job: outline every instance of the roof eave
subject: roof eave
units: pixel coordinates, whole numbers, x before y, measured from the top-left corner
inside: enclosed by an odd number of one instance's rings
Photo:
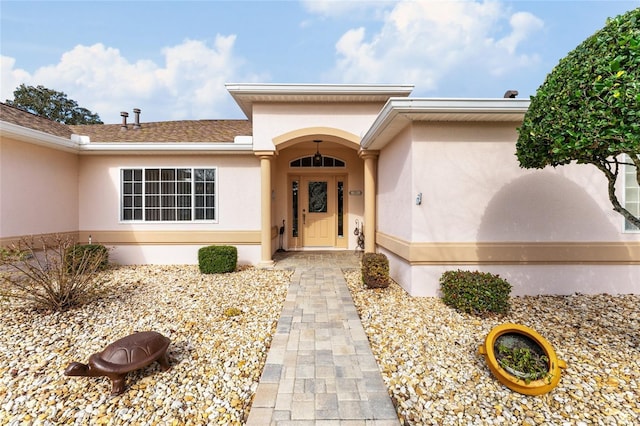
[[[264,102],[279,102],[286,101],[303,96],[310,102],[319,101],[321,97],[332,96],[345,102],[356,99],[369,99],[378,102],[385,102],[392,97],[405,97],[410,95],[415,85],[403,84],[321,84],[287,84],[255,83],[226,83],[226,88],[247,117],[251,119],[253,103],[257,101]]]
[[[126,154],[149,155],[193,154],[247,154],[253,151],[253,144],[218,143],[183,143],[179,142],[175,143],[106,143],[93,143],[82,145],[80,154],[86,155],[91,154],[95,155]]]
[[[32,129],[15,124],[3,121],[0,121],[0,132],[3,137],[7,137],[45,147],[52,148],[63,151],[77,153],[79,150],[79,144],[73,141],[68,138],[52,135],[48,133]]]
[[[49,148],[81,155],[100,154],[207,154],[215,153],[220,154],[245,154],[253,151],[253,144],[246,141],[236,142],[220,142],[216,143],[196,142],[185,142],[167,143],[163,142],[125,143],[118,142],[92,143],[78,135],[73,135],[74,140],[52,135],[8,122],[0,121],[0,134],[4,137],[10,138]]]
[[[455,122],[521,122],[530,104],[530,100],[510,99],[484,99],[452,98],[446,99],[424,98],[392,98],[387,102],[370,128],[361,140],[361,149],[380,150],[412,121]]]

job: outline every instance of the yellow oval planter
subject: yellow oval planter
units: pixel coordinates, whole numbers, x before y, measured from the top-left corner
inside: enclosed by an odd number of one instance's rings
[[[498,380],[510,389],[523,394],[530,395],[540,395],[551,391],[559,382],[561,373],[560,370],[566,368],[566,362],[557,358],[556,354],[554,350],[547,340],[531,328],[522,325],[509,323],[494,327],[487,336],[483,345],[479,346],[479,353],[485,356],[485,358],[491,371]],[[522,335],[532,340],[543,350],[549,361],[549,367],[548,374],[544,378],[528,382],[512,374],[501,367],[496,358],[495,347],[497,339],[506,334],[511,334]]]

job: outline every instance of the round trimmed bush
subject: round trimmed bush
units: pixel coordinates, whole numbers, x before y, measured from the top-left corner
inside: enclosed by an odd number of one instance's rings
[[[390,283],[388,258],[383,253],[364,253],[362,260],[362,276],[363,282],[367,288],[384,288],[388,287]]]
[[[199,249],[198,256],[199,269],[201,273],[210,274],[235,272],[237,265],[237,248],[233,246],[207,246]]]
[[[490,313],[506,313],[509,308],[509,299],[512,286],[508,282],[497,275],[475,271],[466,271],[458,270],[456,271],[447,271],[441,276],[440,281],[441,288],[443,295],[442,299],[444,303],[462,312],[480,315]]]

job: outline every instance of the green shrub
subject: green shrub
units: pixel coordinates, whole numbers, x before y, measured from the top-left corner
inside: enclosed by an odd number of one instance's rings
[[[22,252],[15,248],[5,247],[0,247],[0,261],[21,260],[29,254],[23,251]]]
[[[480,315],[490,313],[506,313],[509,307],[509,297],[512,286],[505,280],[494,274],[468,271],[456,270],[458,271],[448,271],[443,274],[440,279],[441,288],[443,295],[442,299],[444,303],[462,312]]]
[[[390,283],[389,274],[389,263],[387,257],[381,253],[364,253],[362,260],[362,279],[366,287],[371,288],[384,288],[388,287]]]
[[[65,262],[70,272],[81,272],[88,269],[92,271],[92,272],[105,270],[108,266],[108,250],[104,245],[96,244],[78,244],[68,248],[65,254]]]
[[[233,246],[207,246],[200,249],[198,253],[198,259],[200,272],[208,274],[235,272],[237,265],[237,248]]]

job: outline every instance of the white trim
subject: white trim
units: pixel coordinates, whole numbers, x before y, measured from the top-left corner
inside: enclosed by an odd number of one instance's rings
[[[245,145],[249,144],[252,145],[253,143],[253,136],[236,136],[234,139],[234,144],[240,144]]]
[[[46,147],[53,148],[69,152],[78,152],[79,148],[79,144],[67,138],[57,136],[44,132],[32,129],[4,121],[0,121],[0,131],[3,137],[8,137]]]
[[[187,224],[218,224],[220,219],[219,198],[219,166],[212,166],[210,167],[200,166],[122,166],[118,168],[119,170],[119,200],[118,223],[122,225],[131,225],[129,224],[142,225]],[[143,185],[142,202],[141,208],[144,218],[146,211],[146,198],[145,185],[146,181],[144,177],[146,169],[190,169],[192,174],[191,204],[192,216],[192,220],[159,220],[155,221],[142,219],[143,220],[127,220],[123,219],[123,196],[124,192],[123,183],[123,170],[135,170],[141,168],[143,177],[141,184]],[[215,171],[214,192],[214,204],[215,220],[203,219],[201,220],[195,219],[195,211],[196,207],[195,198],[195,190],[194,169],[211,169]]]
[[[335,94],[348,95],[352,94],[365,95],[373,95],[399,93],[409,95],[415,86],[411,84],[393,84],[389,85],[383,84],[298,84],[294,83],[282,84],[258,83],[226,83],[225,86],[229,92],[237,94],[287,94],[291,95],[308,94],[315,94],[322,95]]]
[[[57,136],[4,121],[0,121],[0,131],[3,137],[8,137],[41,146],[82,155],[91,154],[158,154],[195,153],[245,154],[253,151],[252,137],[244,137],[234,143],[224,142],[213,143],[207,142],[183,142],[139,142],[135,143],[107,142],[91,143],[87,136],[73,134],[68,138]]]
[[[355,103],[370,102],[378,102],[382,103],[393,97],[408,97],[415,86],[407,84],[380,85],[354,84],[274,84],[252,83],[226,83],[226,88],[246,116],[251,120],[252,116],[253,104],[258,102],[265,103],[271,102],[308,103],[318,102],[327,103],[338,103],[351,102]]]
[[[627,181],[628,173],[627,174],[628,168],[632,168],[632,171],[635,167],[626,163],[623,167],[623,180],[622,203],[623,206],[628,209],[627,204],[626,195],[628,187],[629,188],[637,187],[638,186],[634,178],[631,182],[631,185],[627,185],[630,183]],[[627,220],[623,216],[622,221],[622,233],[629,234],[636,234],[640,233],[640,229],[627,229],[626,226]],[[627,157],[625,155],[623,160],[627,162]],[[631,161],[630,158],[628,161]]]
[[[372,125],[360,141],[362,149],[378,150],[383,147],[405,127],[413,121],[521,121],[530,104],[530,100],[521,100],[500,98],[494,99],[438,98],[391,98],[387,102]]]
[[[122,153],[145,154],[164,154],[187,153],[207,153],[244,154],[249,152],[253,152],[253,146],[249,144],[243,145],[232,143],[188,143],[172,142],[168,143],[158,142],[132,143],[109,142],[105,143],[92,143],[80,146],[79,154],[107,154]]]

